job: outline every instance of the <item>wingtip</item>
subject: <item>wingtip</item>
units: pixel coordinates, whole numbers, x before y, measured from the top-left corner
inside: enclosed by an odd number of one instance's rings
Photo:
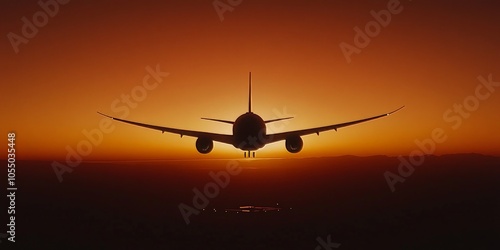
[[[98,111],[96,112],[101,115],[109,118],[114,119],[114,118],[110,116],[105,114]]]
[[[390,115],[406,107],[405,106],[404,104],[403,106],[402,106],[395,110],[391,112],[387,113],[387,115]]]

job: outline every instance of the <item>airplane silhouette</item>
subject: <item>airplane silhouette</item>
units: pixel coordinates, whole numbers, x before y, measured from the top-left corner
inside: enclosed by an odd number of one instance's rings
[[[229,209],[231,208],[225,209],[225,212],[233,212],[252,213],[262,212],[273,211],[278,211],[278,212],[283,208],[275,207],[268,207],[258,206],[249,205],[245,206],[240,206],[239,208]]]
[[[160,126],[141,123],[122,119],[114,117],[98,112],[99,114],[121,122],[161,131],[162,133],[167,132],[186,136],[197,137],[196,144],[196,148],[200,154],[206,154],[212,151],[213,147],[213,141],[229,144],[244,151],[244,157],[250,157],[250,152],[253,151],[253,157],[255,157],[255,151],[263,147],[267,144],[285,140],[285,147],[291,153],[297,153],[302,150],[303,144],[302,136],[316,133],[318,136],[320,132],[332,130],[338,131],[337,129],[376,119],[387,116],[400,110],[403,106],[391,112],[363,119],[337,124],[318,127],[300,130],[270,134],[266,134],[266,124],[269,123],[294,118],[288,117],[268,120],[264,120],[259,116],[251,111],[252,103],[251,99],[252,95],[252,90],[251,71],[249,74],[249,85],[248,112],[241,115],[234,121],[209,118],[200,118],[207,120],[224,123],[231,124],[233,132],[232,135],[188,130]]]

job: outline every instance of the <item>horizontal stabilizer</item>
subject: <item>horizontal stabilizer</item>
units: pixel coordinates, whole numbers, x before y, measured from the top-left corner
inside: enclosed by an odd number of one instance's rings
[[[290,119],[295,117],[287,117],[285,118],[280,118],[269,120],[264,121],[265,123],[269,123],[278,121]]]
[[[207,118],[201,118],[201,119],[213,121],[225,123],[232,124],[234,124],[234,122],[232,121],[223,120],[219,119]]]

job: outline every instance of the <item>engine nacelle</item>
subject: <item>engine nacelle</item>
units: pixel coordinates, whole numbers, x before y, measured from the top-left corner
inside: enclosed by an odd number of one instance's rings
[[[212,139],[199,137],[196,141],[196,149],[197,149],[199,153],[206,154],[212,151],[213,147],[213,141],[211,140]]]
[[[303,146],[303,141],[300,136],[291,136],[287,138],[286,137],[285,145],[287,150],[291,153],[296,153],[300,152]]]

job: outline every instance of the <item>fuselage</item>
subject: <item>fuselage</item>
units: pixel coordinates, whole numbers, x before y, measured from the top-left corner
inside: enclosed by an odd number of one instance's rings
[[[233,133],[234,139],[233,146],[240,149],[245,150],[256,150],[263,147],[265,143],[267,137],[266,132],[266,126],[264,120],[258,115],[251,112],[247,112],[247,113],[240,115],[236,120],[233,125]]]

